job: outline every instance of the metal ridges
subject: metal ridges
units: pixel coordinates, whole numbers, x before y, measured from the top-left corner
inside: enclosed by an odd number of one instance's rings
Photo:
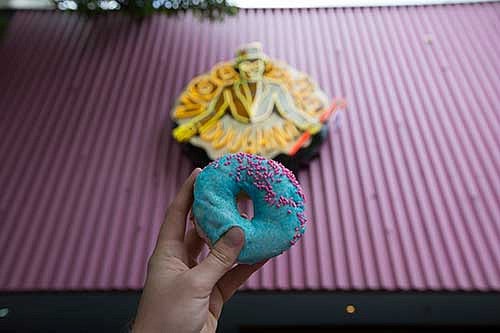
[[[192,167],[170,136],[169,112],[177,96],[192,77],[207,70],[218,61],[231,58],[239,44],[259,39],[268,54],[311,74],[328,94],[347,98],[349,106],[339,131],[331,131],[318,159],[298,175],[308,197],[307,209],[311,220],[306,236],[292,250],[273,260],[247,282],[246,289],[417,290],[500,290],[500,40],[498,32],[500,9],[498,2],[472,5],[288,10],[242,10],[236,18],[228,18],[222,23],[200,22],[188,16],[173,17],[155,16],[138,25],[123,17],[113,15],[90,20],[76,16],[47,12],[16,12],[0,48],[0,286],[0,290],[138,289],[142,286],[147,258],[151,252],[165,208]]]

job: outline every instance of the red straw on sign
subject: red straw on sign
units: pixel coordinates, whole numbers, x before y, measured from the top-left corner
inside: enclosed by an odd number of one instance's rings
[[[331,116],[335,112],[339,109],[345,108],[347,104],[344,99],[335,99],[326,111],[320,116],[319,121],[324,124]],[[311,134],[307,131],[302,134],[289,151],[289,156],[294,156],[303,145],[311,138]]]

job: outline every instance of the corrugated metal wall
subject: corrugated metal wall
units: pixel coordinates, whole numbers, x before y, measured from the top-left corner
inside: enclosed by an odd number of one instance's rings
[[[247,283],[246,288],[271,289],[500,290],[500,4],[422,7],[246,11],[219,24],[200,22],[189,17],[167,18],[158,15],[140,24],[115,16],[91,20],[57,13],[25,12],[15,14],[0,49],[0,290],[136,289],[143,284],[146,260],[151,251],[166,206],[192,167],[169,136],[169,112],[176,96],[193,76],[207,70],[217,61],[231,58],[239,44],[260,39],[269,54],[311,74],[331,96],[345,96],[350,104],[341,129],[333,134],[322,148],[321,157],[298,175],[309,197],[308,210],[312,222],[301,244],[269,263]]]

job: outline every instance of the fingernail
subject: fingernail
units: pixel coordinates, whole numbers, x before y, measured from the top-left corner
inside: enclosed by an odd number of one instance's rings
[[[191,174],[190,177],[194,177],[198,176],[198,175],[201,171],[201,169],[199,168],[194,169],[192,172],[191,170]]]
[[[233,227],[225,234],[223,238],[223,242],[230,247],[234,248],[238,247],[242,245],[244,241],[244,235],[243,231],[239,228],[237,227]]]

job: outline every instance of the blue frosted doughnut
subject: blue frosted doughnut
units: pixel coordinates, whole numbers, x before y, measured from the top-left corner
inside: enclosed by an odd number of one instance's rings
[[[216,243],[221,236],[232,227],[239,226],[245,233],[245,244],[238,258],[240,263],[255,263],[279,255],[296,243],[304,235],[306,219],[304,212],[304,204],[305,196],[298,182],[292,172],[279,163],[256,155],[239,153],[226,155],[210,163],[197,176],[194,188],[194,196],[193,211],[198,232],[211,246]],[[242,192],[246,193],[253,201],[254,209],[254,217],[250,220],[240,216],[237,204],[237,195]]]

